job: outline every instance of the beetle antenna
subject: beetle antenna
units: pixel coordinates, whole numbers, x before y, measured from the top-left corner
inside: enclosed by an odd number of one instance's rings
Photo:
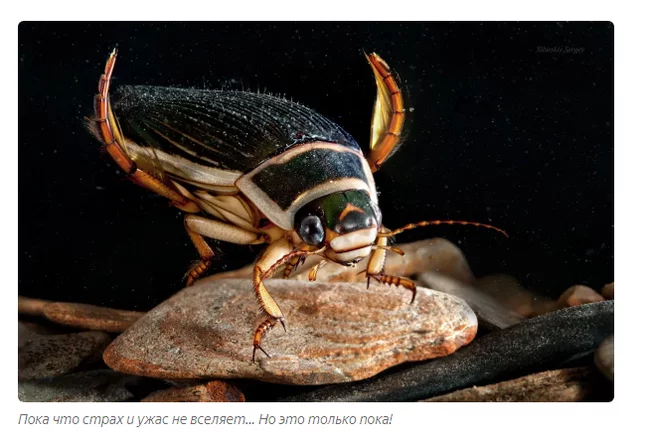
[[[497,227],[487,224],[472,221],[454,220],[432,220],[430,221],[423,221],[406,225],[398,229],[383,233],[378,233],[377,237],[391,237],[400,234],[405,231],[421,227],[424,227],[432,225],[471,225],[491,229],[497,231],[502,234],[507,238],[510,236],[503,230]]]

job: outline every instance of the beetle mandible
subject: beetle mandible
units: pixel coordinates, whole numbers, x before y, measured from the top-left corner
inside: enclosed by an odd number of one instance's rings
[[[393,230],[383,226],[373,174],[400,146],[406,113],[403,96],[397,77],[377,53],[366,54],[377,86],[377,95],[372,116],[370,148],[364,152],[350,135],[335,123],[302,105],[273,95],[243,91],[203,90],[145,86],[120,86],[110,101],[109,90],[117,55],[116,48],[108,57],[94,102],[95,117],[88,119],[88,126],[120,168],[137,184],[169,199],[174,206],[187,213],[184,220],[186,230],[201,259],[188,273],[186,285],[192,285],[210,266],[215,254],[205,237],[238,244],[269,244],[254,265],[254,291],[265,317],[253,333],[253,361],[257,348],[269,356],[261,345],[264,337],[278,322],[286,328],[284,315],[262,282],[284,266],[285,279],[308,255],[320,255],[324,259],[310,271],[310,279],[315,280],[318,269],[330,261],[351,267],[369,255],[366,278],[403,287],[412,292],[411,304],[416,296],[416,284],[409,279],[383,274],[387,251],[402,252],[389,246],[389,238],[406,230],[431,225],[460,223],[490,228],[505,233],[494,226],[475,222],[444,220],[424,221]]]

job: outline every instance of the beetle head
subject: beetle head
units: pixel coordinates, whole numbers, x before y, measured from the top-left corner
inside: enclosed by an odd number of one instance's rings
[[[317,247],[328,246],[324,254],[331,260],[345,264],[355,263],[369,255],[377,236],[378,229],[381,223],[381,211],[365,191],[357,190],[344,191],[346,192],[335,193],[315,200],[306,205],[296,214],[295,225],[295,234],[306,244]]]

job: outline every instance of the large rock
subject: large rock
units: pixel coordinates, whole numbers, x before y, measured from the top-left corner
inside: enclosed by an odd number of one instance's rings
[[[420,400],[475,385],[484,385],[522,376],[534,371],[544,370],[595,350],[605,338],[613,334],[614,320],[614,301],[606,301],[559,310],[527,320],[505,329],[493,332],[481,337],[452,355],[378,376],[369,380],[339,386],[335,385],[280,399],[282,401],[407,401]]]
[[[407,361],[418,361],[448,355],[472,340],[476,334],[477,322],[475,315],[465,302],[453,296],[420,287],[415,303],[410,305],[411,293],[404,289],[374,284],[367,291],[365,285],[342,283],[313,283],[289,280],[269,280],[266,285],[283,311],[289,328],[286,334],[278,324],[265,338],[263,346],[273,356],[269,358],[258,352],[255,363],[251,360],[253,331],[259,320],[259,311],[250,280],[227,279],[195,286],[185,289],[150,312],[117,338],[104,353],[104,361],[117,371],[146,376],[174,379],[191,378],[249,378],[288,384],[311,385],[354,381],[370,377],[385,369]]]

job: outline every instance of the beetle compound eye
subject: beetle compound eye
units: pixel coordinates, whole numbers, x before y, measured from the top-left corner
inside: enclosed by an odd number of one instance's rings
[[[299,229],[299,234],[302,240],[306,243],[313,246],[317,246],[321,244],[324,239],[325,232],[321,221],[317,216],[313,215],[309,215],[304,218],[301,223]]]

